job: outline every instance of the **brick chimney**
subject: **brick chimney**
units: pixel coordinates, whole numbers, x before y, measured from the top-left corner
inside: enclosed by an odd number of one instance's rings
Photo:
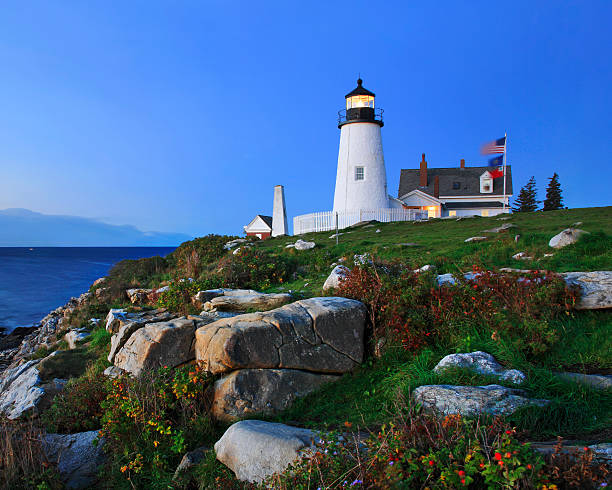
[[[461,169],[465,169],[465,159],[461,159],[460,162],[460,167]]]
[[[427,163],[425,159],[425,153],[423,153],[422,156],[422,160],[420,163],[420,184],[418,184],[422,187],[426,187],[428,183],[427,172]]]
[[[439,177],[437,174],[434,178],[434,196],[435,198],[439,198]]]

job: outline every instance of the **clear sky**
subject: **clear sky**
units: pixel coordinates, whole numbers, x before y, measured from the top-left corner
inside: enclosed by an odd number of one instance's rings
[[[377,94],[377,106],[385,108],[384,147],[390,191],[396,195],[401,168],[416,168],[424,151],[430,166],[454,166],[464,157],[469,165],[484,164],[479,144],[508,132],[509,162],[512,166],[516,191],[534,174],[542,197],[549,176],[558,171],[568,207],[611,205],[612,77],[612,1],[599,1],[340,2],[244,1],[12,1],[2,2],[0,26],[0,208],[21,207],[40,212],[100,218],[109,223],[134,225],[142,229],[189,233],[239,233],[255,214],[271,214],[274,184],[285,184],[288,216],[332,209],[339,136],[335,117],[360,72],[365,86]]]

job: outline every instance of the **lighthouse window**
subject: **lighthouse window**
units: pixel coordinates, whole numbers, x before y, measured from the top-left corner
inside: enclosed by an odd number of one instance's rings
[[[360,181],[364,180],[365,176],[365,174],[364,167],[360,166],[356,167],[355,168],[355,179],[356,181]]]

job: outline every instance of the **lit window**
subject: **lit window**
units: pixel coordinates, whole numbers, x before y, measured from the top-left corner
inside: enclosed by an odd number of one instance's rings
[[[481,214],[483,217],[488,217],[489,215],[489,210],[483,210],[482,209]]]
[[[486,178],[482,179],[481,180],[481,192],[484,193],[491,193],[492,191],[492,179]]]
[[[453,190],[458,190],[462,187],[461,186],[460,182],[453,182]]]
[[[365,180],[365,171],[364,167],[360,166],[356,167],[355,168],[355,180],[357,181],[361,181]]]
[[[366,107],[374,108],[374,97],[366,95],[355,95],[346,99],[346,109]]]
[[[452,217],[456,216],[456,212],[455,210],[451,210],[450,212],[449,210],[449,216],[454,216]]]

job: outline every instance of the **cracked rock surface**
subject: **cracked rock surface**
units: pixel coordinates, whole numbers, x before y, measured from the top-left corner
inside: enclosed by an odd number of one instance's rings
[[[338,380],[340,376],[317,374],[298,370],[282,369],[241,369],[228,374],[217,381],[214,386],[214,397],[212,407],[212,413],[217,419],[225,421],[233,421],[256,414],[272,414],[287,409],[297,398],[304,397],[324,384]]]
[[[344,298],[332,297],[322,297],[299,301],[268,312],[253,313],[219,320],[196,330],[196,359],[202,362],[206,370],[216,374],[244,368],[295,369],[321,373],[343,373],[351,370],[361,363],[364,352],[364,332],[366,317],[366,308],[361,302]]]

